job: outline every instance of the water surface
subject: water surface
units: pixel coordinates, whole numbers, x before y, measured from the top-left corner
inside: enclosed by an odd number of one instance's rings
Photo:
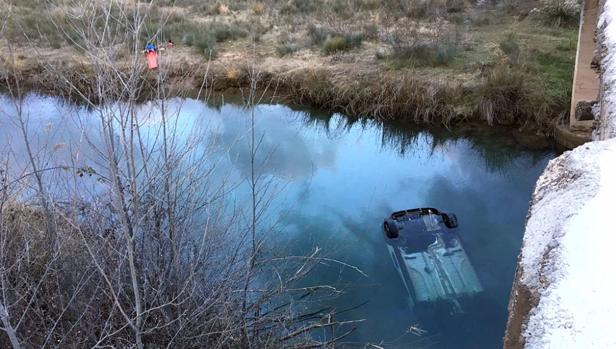
[[[494,131],[478,136],[461,138],[448,133],[397,127],[370,121],[354,122],[342,116],[294,110],[282,105],[258,105],[253,112],[232,104],[213,107],[196,100],[175,101],[170,104],[179,111],[177,127],[185,135],[199,133],[214,148],[211,157],[216,159],[215,178],[237,184],[230,189],[226,200],[240,206],[248,197],[246,178],[250,175],[250,139],[252,125],[259,145],[257,156],[258,174],[272,183],[273,199],[265,218],[270,253],[277,255],[305,255],[319,247],[326,256],[361,269],[365,275],[336,262],[321,264],[304,284],[332,284],[344,292],[337,298],[324,300],[323,304],[342,312],[338,319],[365,319],[343,343],[347,347],[363,347],[370,342],[388,348],[500,348],[507,317],[507,304],[529,200],[534,184],[549,159],[554,156],[553,152],[524,150],[506,132]],[[442,326],[420,335],[408,329],[424,326],[406,302],[407,295],[389,257],[380,227],[384,217],[394,211],[414,207],[433,207],[457,214],[463,243],[485,290],[481,300],[461,324],[453,322],[445,315],[440,319]],[[31,96],[26,101],[33,140],[39,149],[54,149],[49,162],[85,161],[90,155],[84,146],[79,158],[74,157],[76,144],[97,143],[96,136],[87,137],[88,130],[96,129],[96,120],[81,108],[77,117],[67,117],[71,108],[55,99]],[[4,148],[11,146],[16,155],[24,151],[13,122],[5,112],[0,119],[0,136]],[[143,107],[155,125],[157,116],[146,103]],[[23,157],[15,156],[15,162],[24,161]]]

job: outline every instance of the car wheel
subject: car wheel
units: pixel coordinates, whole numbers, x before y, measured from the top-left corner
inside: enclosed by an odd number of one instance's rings
[[[445,225],[449,228],[456,228],[458,225],[457,216],[454,214],[443,214],[443,221]]]
[[[396,224],[392,222],[385,221],[383,225],[383,228],[385,233],[388,238],[393,239],[398,238],[399,234]]]

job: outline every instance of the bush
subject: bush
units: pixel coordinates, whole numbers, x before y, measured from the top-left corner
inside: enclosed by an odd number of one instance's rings
[[[404,65],[423,66],[445,66],[452,62],[457,53],[457,47],[455,43],[450,41],[441,43],[435,42],[414,42],[407,45],[400,45],[394,46],[393,50],[389,56],[376,58],[386,58],[393,59],[399,62],[404,62]]]
[[[212,37],[208,35],[203,35],[205,36],[200,36],[196,38],[195,45],[196,48],[207,57],[214,59],[217,55],[216,44],[216,40]]]
[[[329,55],[338,52],[347,51],[360,46],[363,40],[363,34],[359,33],[354,33],[341,36],[343,35],[335,35],[327,39],[324,43],[322,48],[325,55]]]
[[[254,4],[252,10],[254,15],[261,15],[265,13],[265,9],[266,9],[265,5],[261,2],[258,2]]]
[[[464,0],[446,0],[445,3],[446,11],[449,13],[460,13],[464,12],[466,5],[466,4]]]
[[[225,23],[219,22],[211,22],[207,29],[210,35],[215,38],[216,42],[221,42],[235,40],[246,37],[248,34],[248,30],[244,29],[242,23],[236,22],[231,25]]]
[[[325,27],[319,26],[313,25],[315,24],[309,24],[307,30],[308,28],[308,36],[310,37],[312,45],[320,45],[330,36],[335,33],[330,29]]]
[[[327,8],[332,10],[339,18],[344,19],[348,19],[352,17],[356,9],[348,1],[344,0],[331,0],[328,4]]]
[[[300,50],[302,46],[295,42],[286,40],[283,40],[277,44],[276,49],[277,54],[281,57],[292,54]]]
[[[448,11],[449,13],[448,3],[451,3],[452,7],[451,6],[452,12],[457,12],[455,9],[457,5],[455,4],[461,1],[455,0],[449,0],[445,1],[439,0],[416,0],[408,2],[404,6],[404,12],[408,17],[415,18],[421,18],[434,19],[443,17]]]
[[[488,124],[517,125],[523,125],[529,122],[544,126],[550,125],[553,121],[553,109],[556,105],[553,99],[545,93],[545,88],[539,81],[535,81],[533,76],[521,67],[500,65],[493,68],[485,77],[481,85],[476,89],[479,96],[479,114]]]
[[[324,44],[323,45],[323,50],[324,54],[328,55],[331,54],[341,51],[345,51],[350,49],[350,47],[344,37],[340,36],[335,36],[326,40]]]
[[[457,24],[463,24],[466,17],[464,14],[460,13],[450,13],[447,18],[449,22]]]
[[[305,14],[309,14],[315,12],[319,7],[323,5],[321,1],[313,0],[308,1],[306,0],[290,0],[282,6],[279,12],[286,15]]]
[[[186,34],[181,37],[181,43],[187,46],[193,47],[208,58],[215,58],[217,55],[216,44],[216,40],[210,34],[209,36],[207,32],[201,31]]]
[[[377,10],[382,6],[382,2],[378,0],[356,0],[355,2],[355,6],[359,9],[367,11],[373,11]]]
[[[471,23],[475,26],[482,26],[491,25],[495,23],[495,17],[493,13],[486,11],[480,11],[474,14],[471,14],[469,18]]]
[[[445,43],[445,44],[437,46],[436,53],[434,59],[434,65],[443,66],[448,65],[455,57],[457,53],[457,49],[456,45],[450,42]]]
[[[569,26],[578,26],[581,9],[579,3],[575,0],[544,0],[541,7],[531,12],[531,15],[540,19],[549,25],[562,26],[564,27]]]
[[[448,14],[457,13],[463,13],[467,7],[468,0],[409,0],[405,1],[395,0],[391,0],[387,1],[383,1],[382,5],[389,13],[394,15],[400,13],[412,18],[418,18],[432,20],[446,17]],[[487,0],[490,1],[498,1],[496,0]]]
[[[346,51],[361,46],[364,39],[364,34],[360,32],[346,33],[342,33],[336,32],[329,28],[312,24],[308,25],[308,35],[312,45],[318,45],[322,47],[323,51],[326,55],[341,51]]]
[[[363,27],[364,35],[366,39],[375,40],[379,38],[379,29],[377,25],[375,24],[368,24]]]
[[[509,60],[513,63],[518,63],[519,58],[520,54],[520,49],[517,36],[513,33],[509,33],[499,44],[500,49],[508,56]]]

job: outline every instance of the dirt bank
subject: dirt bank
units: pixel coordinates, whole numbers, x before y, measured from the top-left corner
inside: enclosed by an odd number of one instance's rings
[[[124,76],[138,72],[140,80],[139,91],[130,91],[145,99],[159,95],[159,81],[165,81],[165,96],[192,95],[205,86],[208,92],[249,86],[251,72],[258,77],[258,88],[290,102],[308,105],[353,116],[426,124],[451,126],[472,123],[509,126],[535,136],[550,138],[569,106],[577,30],[574,21],[545,21],[550,6],[532,12],[535,2],[523,0],[524,6],[507,7],[499,3],[427,2],[425,8],[416,4],[402,5],[396,2],[352,1],[344,4],[331,0],[321,0],[309,3],[298,1],[265,1],[252,4],[240,1],[218,2],[205,6],[199,1],[174,2],[173,6],[155,3],[149,4],[123,1],[96,9],[64,6],[62,2],[28,2],[3,8],[9,15],[4,31],[0,31],[0,65],[9,68],[27,88],[51,94],[71,95],[77,90],[92,99],[96,97],[91,51],[104,51],[102,59],[112,63]],[[175,39],[175,48],[164,52],[159,71],[147,71],[143,57],[131,55],[151,38],[164,42],[169,38]],[[137,12],[144,25],[131,34],[133,19],[125,16]],[[101,22],[108,12],[115,14],[114,20]],[[573,7],[567,18],[576,15]]]
[[[477,82],[462,83],[431,79],[404,72],[382,70],[367,62],[353,60],[346,63],[344,55],[329,58],[330,64],[320,64],[299,59],[277,58],[253,59],[225,54],[210,63],[191,55],[188,49],[179,48],[162,53],[159,70],[148,70],[144,62],[138,66],[141,90],[135,94],[143,100],[157,97],[160,79],[165,80],[166,96],[175,96],[207,98],[210,94],[231,89],[240,90],[249,88],[252,75],[257,77],[259,91],[265,92],[266,100],[312,106],[328,111],[342,113],[351,117],[366,118],[429,125],[443,125],[449,128],[475,127],[481,125],[512,127],[524,144],[533,147],[544,147],[551,136],[551,125],[527,122],[523,125],[515,121],[487,118],[481,113],[479,104],[473,104],[476,99]],[[22,55],[11,65],[5,57],[3,65],[11,66],[24,89],[81,100],[75,89],[92,100],[96,100],[95,75],[91,64],[84,59],[75,59],[79,56],[57,51],[42,59],[34,54],[30,56]],[[129,74],[131,68],[126,64],[118,64],[124,74]],[[1,81],[1,89],[7,81]]]

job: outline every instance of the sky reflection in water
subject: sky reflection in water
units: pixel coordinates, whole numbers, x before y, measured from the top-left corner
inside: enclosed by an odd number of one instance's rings
[[[284,191],[277,197],[267,215],[269,222],[277,222],[271,241],[274,254],[307,254],[317,245],[329,256],[361,268],[368,277],[334,264],[320,267],[307,283],[333,283],[345,290],[345,295],[328,303],[340,310],[363,304],[340,317],[366,320],[353,335],[347,338],[348,345],[362,347],[366,342],[379,343],[386,347],[475,348],[495,348],[500,347],[506,320],[506,308],[529,199],[535,182],[553,153],[522,150],[504,135],[498,133],[474,139],[457,139],[415,130],[405,130],[372,122],[352,123],[341,116],[294,111],[282,105],[260,105],[255,110],[256,134],[262,143],[259,155],[259,173],[274,179]],[[387,253],[380,226],[384,217],[394,210],[428,206],[456,213],[460,223],[459,233],[486,292],[482,305],[465,325],[453,324],[439,333],[432,332],[420,337],[407,333],[408,328],[418,322],[406,302],[406,293]],[[184,136],[198,131],[215,149],[216,179],[240,182],[250,171],[249,150],[250,112],[240,107],[228,104],[215,108],[194,100],[176,101],[171,105],[181,108],[177,126]],[[75,159],[75,148],[80,148],[79,162],[94,156],[87,151],[84,134],[97,128],[96,120],[86,110],[61,104],[57,100],[32,95],[27,101],[36,149],[57,148],[50,162],[68,162],[69,158]],[[16,154],[23,151],[14,123],[4,113],[0,118],[0,140],[5,150],[9,143]],[[247,186],[243,181],[228,199],[239,204],[247,199]],[[156,128],[157,113],[147,103],[142,109],[150,113],[150,123]],[[17,162],[24,158],[16,155]]]

